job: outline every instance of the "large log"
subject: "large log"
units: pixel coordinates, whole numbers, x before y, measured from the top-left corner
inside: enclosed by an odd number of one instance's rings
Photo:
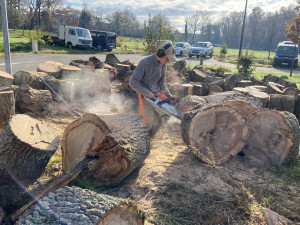
[[[0,126],[11,118],[11,117],[15,112],[15,103],[14,92],[10,90],[11,91],[0,91]]]
[[[38,90],[31,88],[26,84],[22,84],[17,91],[16,98],[16,108],[22,112],[22,113],[29,112],[38,113],[43,112],[48,110],[50,105],[52,102],[52,96],[49,90]]]
[[[245,154],[252,155],[262,160],[271,162],[275,164],[281,164],[295,159],[298,154],[299,148],[299,144],[300,130],[298,121],[295,116],[291,113],[287,112],[281,112],[273,110],[263,109],[253,113],[250,117],[248,121],[250,132],[250,136],[248,142],[248,148],[244,150]]]
[[[125,225],[143,225],[145,217],[143,212],[139,211],[134,202],[129,201],[116,197],[103,194],[98,194],[92,191],[74,186],[72,187],[64,187],[48,195],[40,200],[38,204],[35,205],[25,212],[23,216],[15,223],[16,225],[31,224],[57,225],[64,224],[80,224],[99,225],[112,224],[116,225],[120,224]]]
[[[22,183],[26,184],[31,183],[37,179],[43,172],[49,160],[59,146],[59,139],[55,132],[46,124],[30,117],[30,116],[22,114],[18,114],[13,116],[10,121],[3,130],[0,135],[0,178],[1,176],[0,183],[9,184],[12,182],[12,178]]]
[[[241,112],[244,117],[245,120],[247,120],[249,115],[250,115],[258,110],[258,108],[252,104],[249,103],[245,100],[234,99],[225,101],[224,100],[224,104],[229,105],[230,105],[236,108]]]
[[[143,125],[140,119],[136,117],[123,114],[117,114],[98,116],[94,114],[87,114],[67,126],[64,132],[62,140],[62,154],[63,152],[62,162],[64,171],[69,171],[79,162],[87,156],[99,156],[99,160],[95,160],[89,163],[87,168],[82,171],[80,175],[86,184],[106,186],[117,185],[128,175],[135,169],[140,166],[145,158],[148,154],[150,149],[150,137],[147,127]]]
[[[14,84],[20,86],[23,84],[28,84],[31,88],[38,89],[45,89],[45,87],[44,83],[40,80],[40,76],[45,79],[48,75],[47,74],[43,72],[39,72],[29,71],[20,70],[13,75],[14,77]]]
[[[181,133],[184,143],[188,146],[190,146],[194,154],[201,160],[206,163],[214,165],[220,165],[236,155],[236,154],[242,150],[247,141],[248,135],[248,127],[242,114],[233,106],[221,104],[208,104],[208,105],[195,110],[190,111],[184,114],[181,123]]]
[[[280,111],[287,111],[293,113],[294,113],[295,103],[295,96],[293,95],[287,95],[275,94],[271,94],[269,97],[269,101],[268,105],[269,109],[274,109]]]

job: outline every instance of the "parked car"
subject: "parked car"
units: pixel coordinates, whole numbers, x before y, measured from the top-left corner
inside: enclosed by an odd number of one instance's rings
[[[291,66],[294,58],[294,67],[295,69],[298,65],[298,59],[299,49],[297,44],[296,46],[290,42],[284,41],[286,42],[280,42],[277,47],[275,51],[275,54],[273,60],[273,65],[274,67],[279,66]],[[294,57],[295,55],[295,59]]]
[[[91,30],[90,32],[93,40],[92,45],[93,47],[99,49],[97,50],[102,50],[106,49],[106,50],[110,51],[115,48],[116,48],[117,42],[117,37],[116,33],[112,32],[102,31],[95,30]]]
[[[188,55],[191,47],[189,43],[185,42],[176,42],[174,43],[175,51],[175,55],[177,56]]]
[[[201,55],[204,59],[205,58],[209,55],[211,58],[213,55],[213,46],[211,42],[198,42],[194,44],[190,50],[189,55],[190,59],[192,56],[196,56],[198,59]]]

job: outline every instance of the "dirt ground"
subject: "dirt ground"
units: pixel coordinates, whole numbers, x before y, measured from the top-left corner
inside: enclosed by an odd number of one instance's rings
[[[278,168],[245,155],[241,153],[221,166],[212,166],[202,163],[187,147],[182,141],[180,127],[180,120],[172,117],[163,124],[151,141],[150,153],[141,166],[131,174],[116,187],[112,188],[96,188],[95,191],[124,198],[129,198],[135,201],[140,209],[146,214],[146,224],[266,224],[259,209],[266,207],[286,217],[295,224],[300,224],[300,196],[299,181],[292,180],[283,174],[278,174]],[[89,105],[83,103],[71,104],[79,113],[92,112],[97,114],[120,113],[128,112],[125,107],[130,103],[115,94],[110,100],[97,99]],[[78,118],[63,104],[55,103],[50,113],[46,113],[42,115],[30,115],[35,118],[47,122],[61,137],[66,126]],[[50,179],[61,174],[61,162],[52,160],[43,176],[36,185],[37,186]],[[54,156],[59,158],[61,154],[59,149]]]
[[[137,203],[140,209],[145,212],[147,220],[145,224],[265,224],[259,209],[266,207],[288,218],[296,224],[300,222],[300,197],[299,182],[292,181],[283,174],[279,175],[276,167],[249,157],[242,153],[221,166],[212,166],[202,163],[184,144],[181,137],[180,120],[173,117],[163,124],[151,141],[150,153],[141,167],[128,176],[119,186],[112,188],[96,188],[95,191],[133,200]],[[51,114],[42,117],[60,136],[67,125],[77,118],[64,106],[57,104],[53,109]],[[128,104],[121,97],[118,101],[116,94],[114,101],[99,101],[96,105],[94,102],[92,108],[85,106],[85,110],[100,114],[129,112],[123,109]],[[52,168],[61,167],[60,163],[49,164],[48,174],[57,175],[61,172],[51,173]],[[80,105],[72,105],[80,111]],[[55,156],[61,156],[58,150]]]

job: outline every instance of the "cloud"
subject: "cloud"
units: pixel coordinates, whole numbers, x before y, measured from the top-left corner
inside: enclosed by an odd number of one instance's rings
[[[160,13],[168,18],[172,26],[181,30],[184,29],[185,17],[192,16],[195,11],[199,10],[201,11],[206,10],[213,18],[220,18],[227,15],[234,10],[239,12],[244,11],[246,1],[228,0],[214,0],[216,1],[206,0],[195,1],[193,0],[166,0],[162,2],[161,0],[146,1],[142,0],[113,0],[115,1],[107,0],[95,1],[89,0],[87,3],[89,8],[101,7],[105,14],[110,14],[116,11],[130,10],[137,18],[141,22],[147,19],[149,14],[152,16],[156,15]],[[264,1],[258,0],[248,1],[247,13],[249,14],[253,8],[259,6],[266,12],[273,12],[280,9],[283,6],[287,7],[291,4],[295,4],[296,0],[268,0]],[[82,0],[67,0],[66,3],[73,5],[82,5]]]

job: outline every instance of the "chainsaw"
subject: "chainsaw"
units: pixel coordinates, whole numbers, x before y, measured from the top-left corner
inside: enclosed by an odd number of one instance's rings
[[[153,99],[145,98],[154,108],[156,112],[157,112],[162,116],[169,116],[171,115],[176,117],[179,119],[181,119],[181,113],[173,106],[171,101],[174,99],[169,97],[163,100],[157,97],[156,97]]]

